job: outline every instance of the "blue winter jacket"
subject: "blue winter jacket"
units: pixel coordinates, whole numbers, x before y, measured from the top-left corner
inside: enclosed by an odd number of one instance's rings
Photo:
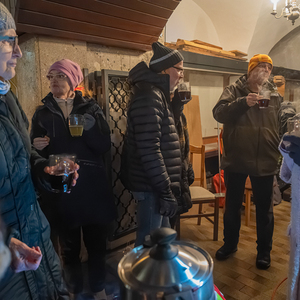
[[[39,156],[36,152],[32,150],[29,137],[27,133],[28,125],[28,121],[16,97],[10,91],[6,95],[0,95],[0,210],[1,216],[8,230],[9,234],[7,241],[8,244],[11,237],[17,238],[29,246],[39,246],[43,255],[41,263],[39,267],[36,271],[28,271],[15,274],[9,268],[4,277],[0,282],[0,300],[26,300],[69,299],[68,295],[62,285],[60,264],[57,256],[50,241],[50,233],[49,224],[37,203],[35,190],[31,174],[36,180],[37,184],[43,184],[48,176],[42,172],[47,161]]]

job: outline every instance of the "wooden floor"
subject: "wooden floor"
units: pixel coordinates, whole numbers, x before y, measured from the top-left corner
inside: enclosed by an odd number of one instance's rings
[[[189,241],[194,243],[208,252],[214,260],[214,282],[223,294],[227,300],[270,300],[273,292],[275,288],[287,275],[289,256],[289,240],[286,234],[288,225],[290,220],[290,203],[284,201],[274,207],[275,225],[273,239],[273,249],[271,253],[271,267],[267,270],[260,270],[255,267],[256,255],[256,238],[255,215],[255,208],[251,205],[251,221],[249,227],[245,227],[244,214],[242,218],[242,225],[240,233],[240,241],[238,246],[238,250],[232,257],[225,261],[216,261],[215,256],[216,250],[223,245],[223,210],[220,209],[219,241],[213,241],[213,225],[203,218],[202,224],[198,226],[196,219],[185,219],[181,220],[181,240]],[[273,300],[286,300],[287,280],[279,287]]]

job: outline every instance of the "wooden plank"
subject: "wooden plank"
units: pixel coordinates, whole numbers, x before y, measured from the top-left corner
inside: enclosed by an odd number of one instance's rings
[[[205,145],[218,142],[218,136],[216,135],[217,136],[212,136],[204,137],[203,140],[203,144]]]
[[[248,54],[238,50],[231,50],[230,52],[234,53],[236,56],[243,57],[248,56]]]
[[[211,47],[216,48],[222,50],[223,50],[223,48],[219,46],[218,46],[208,43],[198,40],[193,40],[190,42],[194,42],[194,43],[202,45]]]
[[[175,10],[178,5],[180,1],[168,0],[140,0],[140,2],[144,2],[154,4],[161,7],[167,8],[171,10]]]
[[[161,27],[155,26],[150,25],[125,19],[96,12],[85,10],[80,8],[72,7],[66,5],[62,5],[57,3],[43,2],[34,2],[31,0],[22,0],[22,5],[21,9],[26,10],[42,13],[47,13],[45,14],[61,17],[72,20],[73,19],[89,23],[127,30],[135,32],[144,33],[151,35],[159,36],[162,30]]]
[[[169,48],[172,49],[176,50],[177,48],[176,43],[171,43],[165,42],[164,45]]]
[[[92,35],[88,34],[82,34],[74,32],[70,32],[57,29],[49,28],[20,23],[17,24],[18,31],[23,32],[35,34],[48,35],[66,39],[75,40],[79,40],[88,42],[110,46],[125,48],[139,50],[143,51],[147,51],[151,50],[151,44],[147,44],[137,43],[133,41],[126,41],[117,39],[107,38]]]
[[[202,132],[200,109],[199,97],[198,95],[194,95],[193,94],[192,99],[188,104],[184,105],[184,113],[186,117],[187,121],[187,125],[189,134],[189,139],[190,145],[199,146],[203,145]],[[195,174],[195,184],[199,186],[200,178],[200,158],[199,154],[194,156],[194,161],[193,165]]]
[[[88,34],[101,37],[113,39],[117,39],[128,42],[133,41],[139,43],[147,44],[151,45],[151,43],[158,39],[156,38],[158,37],[145,34],[137,33],[114,28],[111,28],[104,26],[92,24],[75,20],[70,20],[63,18],[54,16],[50,16],[46,14],[39,13],[22,10],[20,10],[18,21],[20,23],[49,28],[65,31],[72,32],[76,32],[82,34]]]
[[[136,11],[153,15],[163,18],[168,19],[173,12],[173,10],[165,8],[160,6],[154,5],[153,4],[135,0],[125,0],[127,1],[121,0],[98,0],[98,2],[103,3],[107,3],[116,7],[121,7],[135,11]],[[63,1],[65,0],[60,0]]]
[[[111,3],[106,3],[98,1],[86,0],[85,1],[79,0],[48,0],[47,2],[53,3],[57,3],[68,6],[73,7],[80,8],[82,9],[117,17],[142,23],[143,24],[147,24],[160,27],[163,29],[168,19],[169,18],[162,18],[158,16],[147,13],[140,12],[110,4]],[[46,1],[39,0],[43,3]]]
[[[231,57],[233,56],[227,56],[223,54],[220,54],[216,52],[203,49],[198,47],[194,47],[190,46],[183,45],[178,47],[178,49],[185,51],[192,52],[200,54],[204,54],[205,55],[218,57],[231,59],[236,60],[247,61],[247,59],[246,58],[236,57],[238,56]]]
[[[197,48],[206,50],[212,52],[212,53],[221,54],[224,56],[229,57],[235,57],[235,54],[228,51],[226,51],[215,48],[202,45],[192,42],[180,39],[178,39],[176,43],[176,45],[177,47],[182,46],[188,46]]]

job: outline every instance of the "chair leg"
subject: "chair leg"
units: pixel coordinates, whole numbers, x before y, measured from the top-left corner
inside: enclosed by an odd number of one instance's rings
[[[218,235],[219,219],[219,200],[218,196],[215,200],[214,207],[214,225],[213,240],[216,241],[218,240]]]
[[[202,203],[199,203],[198,214],[200,215],[202,212]],[[201,216],[198,217],[197,225],[201,225]]]
[[[251,197],[251,191],[249,190],[246,191],[245,200],[245,225],[248,226],[249,226],[250,220],[250,213]]]

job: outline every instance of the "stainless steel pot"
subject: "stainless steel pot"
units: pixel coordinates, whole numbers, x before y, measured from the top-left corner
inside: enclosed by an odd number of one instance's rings
[[[123,257],[119,263],[118,268],[118,274],[124,285],[122,300],[159,300],[215,300],[216,296],[214,291],[213,278],[212,274],[213,270],[213,261],[209,254],[204,250],[194,245],[185,242],[175,241],[176,235],[176,231],[169,228],[161,228],[154,231],[151,237],[152,247],[139,246],[135,248]]]

